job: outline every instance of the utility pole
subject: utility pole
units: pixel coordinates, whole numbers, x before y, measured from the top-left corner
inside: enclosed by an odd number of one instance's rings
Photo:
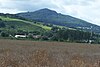
[[[91,26],[90,30],[91,28],[91,34],[90,38],[92,39],[93,34],[92,31],[93,26]]]
[[[92,30],[93,26],[90,27],[91,32],[89,42],[90,45],[92,42],[92,37],[93,35]]]

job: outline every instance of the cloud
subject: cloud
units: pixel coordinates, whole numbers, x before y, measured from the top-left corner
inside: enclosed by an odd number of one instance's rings
[[[4,8],[0,9],[0,13],[9,13],[15,14],[16,12],[19,13],[19,12],[23,12],[25,11],[20,11],[16,9],[2,9]],[[2,11],[3,11],[4,12],[2,12]]]
[[[47,8],[55,10],[60,13],[69,15],[79,18],[83,19],[90,22],[94,24],[96,24],[100,25],[100,19],[99,21],[100,15],[100,0],[0,0],[0,12],[7,13],[16,13],[26,11],[33,11],[44,8]]]
[[[0,6],[0,8],[7,9],[15,9],[21,11],[32,11],[44,8],[49,8],[53,7],[53,8],[57,6],[53,6],[55,5],[50,2],[53,0],[38,0],[40,1],[36,0],[3,0],[5,1],[0,1],[1,4],[2,2],[2,6]]]
[[[54,5],[57,5],[58,7],[56,10],[58,9],[58,11],[64,14],[70,15],[75,17],[83,19],[94,24],[96,24],[100,25],[100,19],[99,21],[100,15],[99,11],[100,13],[100,1],[98,0],[65,0],[67,1],[62,0],[58,1],[59,0],[55,0],[55,1],[53,1],[54,4],[55,2],[56,1],[58,3]]]

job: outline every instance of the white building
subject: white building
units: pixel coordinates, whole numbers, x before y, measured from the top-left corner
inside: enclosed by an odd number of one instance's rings
[[[28,36],[24,35],[15,35],[15,38],[26,38]]]

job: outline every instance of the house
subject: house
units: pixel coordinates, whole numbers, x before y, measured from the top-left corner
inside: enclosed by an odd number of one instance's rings
[[[89,44],[91,44],[95,42],[94,40],[89,40]]]
[[[24,35],[15,35],[15,38],[26,38],[28,36]]]
[[[33,35],[33,38],[36,39],[41,38],[41,35]]]

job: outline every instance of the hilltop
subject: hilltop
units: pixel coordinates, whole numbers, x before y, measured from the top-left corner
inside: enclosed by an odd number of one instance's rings
[[[17,15],[27,19],[32,20],[38,21],[43,23],[47,23],[48,25],[48,23],[56,25],[63,26],[76,29],[80,30],[91,31],[92,30],[93,32],[100,33],[100,29],[99,31],[100,27],[100,26],[93,24],[90,23],[86,21],[82,20],[78,18],[73,17],[69,15],[65,15],[60,13],[57,13],[56,11],[48,9],[49,8],[43,8],[45,9],[41,9],[33,12],[29,12],[21,13],[17,14]],[[92,25],[92,29],[91,28]]]

